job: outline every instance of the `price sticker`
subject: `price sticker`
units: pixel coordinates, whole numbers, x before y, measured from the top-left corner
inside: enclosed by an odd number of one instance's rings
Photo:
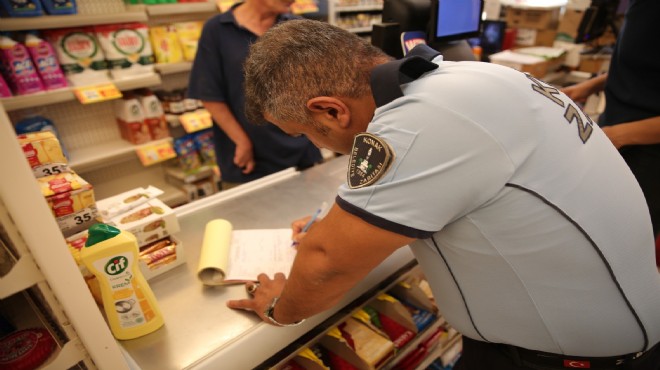
[[[136,148],[137,154],[143,166],[149,166],[176,157],[176,153],[173,147],[171,139],[161,141],[153,142],[142,145]]]
[[[104,84],[90,86],[80,87],[74,89],[74,93],[78,100],[83,104],[88,104],[111,100],[121,98],[122,94],[116,86],[112,83],[108,83]]]
[[[193,112],[186,113],[180,116],[180,121],[184,129],[187,133],[191,133],[206,129],[212,127],[213,122],[211,116],[209,112],[203,109],[200,109]]]

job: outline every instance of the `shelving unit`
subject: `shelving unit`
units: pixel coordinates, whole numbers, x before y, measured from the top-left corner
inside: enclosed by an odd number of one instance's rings
[[[383,6],[382,1],[374,0],[376,1],[364,0],[355,1],[337,0],[328,0],[328,23],[344,28],[350,32],[361,34],[370,34],[373,28],[373,24],[380,23],[380,16]]]
[[[46,15],[37,17],[23,18],[0,18],[0,31],[21,31],[39,29],[48,29],[63,28],[104,24],[135,22],[145,22],[149,19],[146,11],[132,11],[125,12],[120,15],[111,13],[109,14],[95,14],[55,15]]]

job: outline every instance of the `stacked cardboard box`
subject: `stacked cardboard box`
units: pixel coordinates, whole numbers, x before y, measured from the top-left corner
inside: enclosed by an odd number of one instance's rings
[[[506,17],[507,27],[512,28],[516,30],[516,46],[552,46],[557,33],[557,28],[559,23],[560,7],[544,8],[526,8],[508,7],[506,10]]]

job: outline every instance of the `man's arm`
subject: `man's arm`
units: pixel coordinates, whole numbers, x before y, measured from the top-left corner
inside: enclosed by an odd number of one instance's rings
[[[233,163],[240,168],[242,168],[245,174],[252,172],[255,164],[253,154],[253,149],[251,140],[236,119],[228,106],[223,102],[203,101],[203,105],[211,115],[216,123],[228,136],[235,144],[236,146]]]
[[[660,116],[654,117],[638,121],[634,121],[610,126],[603,127],[603,130],[615,146],[618,149],[625,146],[632,145],[647,145],[660,143]]]
[[[335,204],[327,216],[313,226],[299,244],[296,258],[287,281],[283,279],[270,280],[262,275],[259,279],[261,285],[252,299],[228,301],[228,307],[253,310],[264,320],[263,311],[275,296],[281,296],[274,310],[274,318],[281,323],[292,323],[319,313],[336,305],[347,292],[373,269],[397,249],[410,243],[414,239],[376,227],[351,214],[344,211]]]

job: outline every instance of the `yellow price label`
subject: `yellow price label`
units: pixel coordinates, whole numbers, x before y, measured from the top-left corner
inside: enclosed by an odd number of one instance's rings
[[[136,152],[143,166],[149,166],[176,157],[176,153],[173,147],[171,139],[167,139],[165,140],[152,142],[140,146],[136,148]]]
[[[92,86],[78,87],[74,89],[74,93],[78,100],[83,104],[87,104],[94,103],[116,99],[121,98],[122,94],[116,86],[112,83],[105,83],[107,84],[94,85]]]
[[[201,109],[196,111],[187,113],[181,115],[179,119],[186,133],[191,133],[195,132],[212,127],[213,122],[210,113],[203,109]]]

